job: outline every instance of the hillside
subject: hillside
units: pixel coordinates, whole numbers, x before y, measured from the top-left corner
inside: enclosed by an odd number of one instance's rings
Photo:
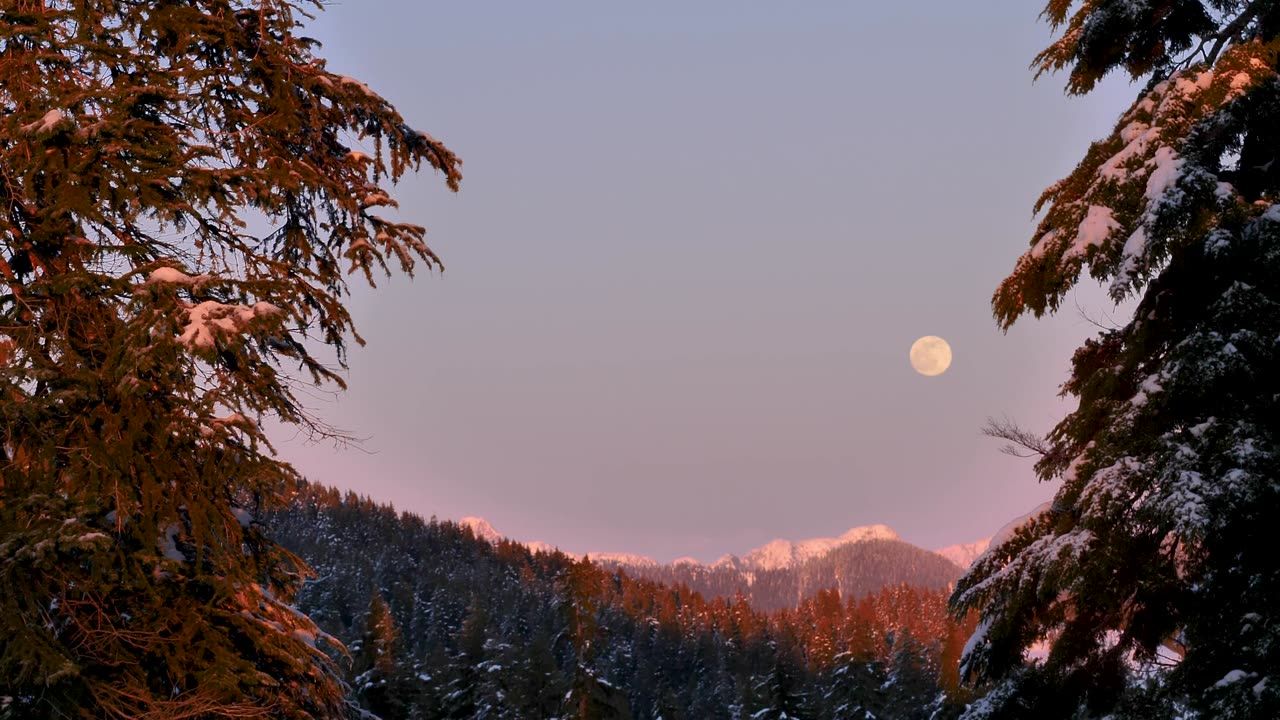
[[[427,521],[360,497],[304,484],[291,507],[263,520],[273,535],[315,569],[297,604],[350,651],[349,676],[357,701],[386,719],[464,717],[509,718],[591,717],[716,719],[802,717],[953,718],[963,698],[955,688],[959,650],[972,627],[956,625],[947,615],[945,592],[897,585],[855,598],[824,592],[784,613],[762,613],[741,600],[708,599],[687,589],[631,577],[630,571],[577,560],[558,552],[532,552],[525,546],[493,537],[482,524]]]

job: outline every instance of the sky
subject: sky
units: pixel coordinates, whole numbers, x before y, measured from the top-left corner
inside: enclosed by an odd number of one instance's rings
[[[1055,485],[1037,483],[1030,461],[1007,457],[980,430],[987,417],[1011,417],[1030,430],[1048,431],[1072,406],[1057,397],[1073,349],[1118,312],[1096,286],[1081,287],[1052,319],[1023,318],[1005,335],[992,320],[989,299],[1031,237],[1035,198],[1082,159],[1089,142],[1106,134],[1135,93],[1124,79],[1111,79],[1090,97],[1067,97],[1057,76],[1034,81],[1027,65],[1052,36],[1032,5],[1016,1],[895,3],[710,1],[445,3],[423,0],[351,0],[332,4],[308,27],[333,71],[358,77],[396,105],[410,124],[446,142],[464,161],[461,193],[451,194],[430,170],[395,187],[402,218],[423,224],[446,269],[357,291],[349,303],[367,346],[353,352],[344,396],[314,395],[313,413],[363,439],[360,448],[342,448],[279,430],[279,450],[309,478],[442,520],[481,515],[510,538],[546,542],[574,552],[614,551],[709,561],[777,539],[834,536],[856,525],[887,524],[908,541],[929,548],[982,538],[1051,496]],[[924,334],[944,337],[955,352],[950,371],[933,378],[912,371],[907,350]]]

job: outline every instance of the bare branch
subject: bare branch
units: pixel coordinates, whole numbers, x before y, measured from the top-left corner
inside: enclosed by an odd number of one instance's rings
[[[1090,316],[1087,311],[1080,303],[1078,297],[1073,296],[1073,302],[1078,315],[1087,322],[1104,331],[1117,330],[1121,327],[1110,315],[1103,311],[1099,314],[1105,319],[1105,323],[1100,320]]]
[[[1000,452],[1016,457],[1025,458],[1050,455],[1052,448],[1048,440],[1042,436],[1023,429],[1008,417],[997,419],[989,417],[982,430],[983,435],[994,438],[1008,441],[1008,443],[1000,448]]]

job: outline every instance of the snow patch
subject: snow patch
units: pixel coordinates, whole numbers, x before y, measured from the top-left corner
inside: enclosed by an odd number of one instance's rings
[[[1163,390],[1160,384],[1158,375],[1153,374],[1144,379],[1135,395],[1130,400],[1130,405],[1135,408],[1143,407],[1147,402],[1150,396],[1158,393]]]
[[[66,117],[60,110],[52,109],[45,113],[40,120],[24,125],[20,126],[20,130],[25,133],[32,134],[41,134],[46,133],[56,128]]]
[[[1158,136],[1160,128],[1136,121],[1129,124],[1120,131],[1120,138],[1125,144],[1124,148],[1103,163],[1099,170],[1099,175],[1104,178],[1119,181],[1127,180],[1130,171],[1124,166],[1135,157],[1144,154],[1151,141]]]
[[[1128,282],[1139,270],[1141,259],[1147,245],[1147,238],[1145,227],[1140,224],[1127,239],[1122,249],[1122,260],[1115,281],[1112,286],[1112,294],[1116,292],[1117,286]]]
[[[985,617],[980,620],[973,633],[967,640],[962,651],[961,657],[967,660],[980,645],[984,644],[993,619],[989,617]]]
[[[1100,247],[1115,230],[1120,229],[1120,225],[1114,218],[1112,210],[1108,207],[1093,205],[1088,208],[1086,216],[1078,227],[1076,238],[1072,245],[1064,255],[1064,259],[1085,255],[1090,248]]]
[[[259,302],[253,305],[226,304],[215,301],[206,301],[187,307],[188,321],[179,337],[179,342],[189,347],[204,349],[212,349],[218,336],[234,334],[242,331],[252,322],[257,319],[277,315],[282,312],[277,306],[266,302]]]
[[[1152,162],[1155,166],[1148,179],[1145,196],[1149,203],[1153,205],[1171,188],[1176,184],[1185,161],[1172,148],[1165,146],[1157,149]]]
[[[210,276],[203,274],[196,276],[192,276],[172,267],[165,266],[152,270],[148,277],[147,284],[170,284],[188,287],[195,287],[209,280]]]
[[[1029,252],[1031,257],[1037,259],[1042,258],[1047,250],[1049,245],[1057,238],[1057,230],[1050,230],[1040,237],[1039,239]]]
[[[1021,528],[1035,521],[1042,515],[1050,510],[1052,505],[1049,501],[1039,505],[1030,512],[1012,520],[1002,527],[990,538],[989,549],[998,548],[1010,539]]]
[[[1239,669],[1236,669],[1229,672],[1214,685],[1215,688],[1222,688],[1227,687],[1243,680],[1249,677],[1249,673]]]
[[[340,84],[349,86],[358,90],[370,98],[380,100],[380,96],[370,89],[368,85],[363,82],[351,77],[345,76],[337,76],[337,80]]]

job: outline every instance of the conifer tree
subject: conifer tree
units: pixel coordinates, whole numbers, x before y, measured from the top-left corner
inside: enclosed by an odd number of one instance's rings
[[[461,720],[469,718],[486,718],[491,716],[484,678],[487,647],[488,625],[490,621],[488,614],[477,598],[472,598],[466,617],[456,637],[457,653],[451,666],[446,698],[446,717]]]
[[[1114,69],[1147,83],[1109,136],[1093,144],[1080,165],[1039,199],[1045,212],[1031,244],[994,296],[994,314],[1005,329],[1021,315],[1053,312],[1084,271],[1109,285],[1113,299],[1139,298],[1132,320],[1087,342],[1077,351],[1063,392],[1080,403],[1050,434],[1036,467],[1040,479],[1060,483],[1055,498],[992,548],[957,585],[952,608],[981,610],[981,623],[966,652],[966,671],[995,687],[970,717],[1067,717],[1132,711],[1131,688],[1141,683],[1160,717],[1185,711],[1206,718],[1280,718],[1280,572],[1270,540],[1280,505],[1280,375],[1280,206],[1280,79],[1277,74],[1280,4],[1263,0],[1171,0],[1144,2],[1051,0],[1044,15],[1062,34],[1034,63],[1039,72],[1066,70],[1068,91],[1083,94]],[[1027,649],[1047,642],[1048,658],[1030,662]]]
[[[352,659],[353,687],[362,705],[383,720],[398,720],[407,717],[408,709],[414,699],[414,684],[408,678],[407,658],[404,653],[400,632],[390,609],[379,590],[372,591],[364,632],[358,646],[352,647]]]
[[[197,0],[153,2],[43,0],[0,3],[0,468],[0,693],[18,715],[72,717],[329,717],[343,712],[343,686],[314,625],[288,605],[307,568],[269,539],[257,521],[297,479],[294,469],[274,457],[258,422],[266,417],[323,433],[295,395],[307,383],[341,385],[348,340],[359,340],[344,304],[350,272],[372,283],[375,273],[437,266],[421,227],[395,220],[389,184],[425,163],[457,189],[459,160],[434,139],[409,127],[392,106],[361,82],[329,71],[299,23],[322,3],[299,0]]]

